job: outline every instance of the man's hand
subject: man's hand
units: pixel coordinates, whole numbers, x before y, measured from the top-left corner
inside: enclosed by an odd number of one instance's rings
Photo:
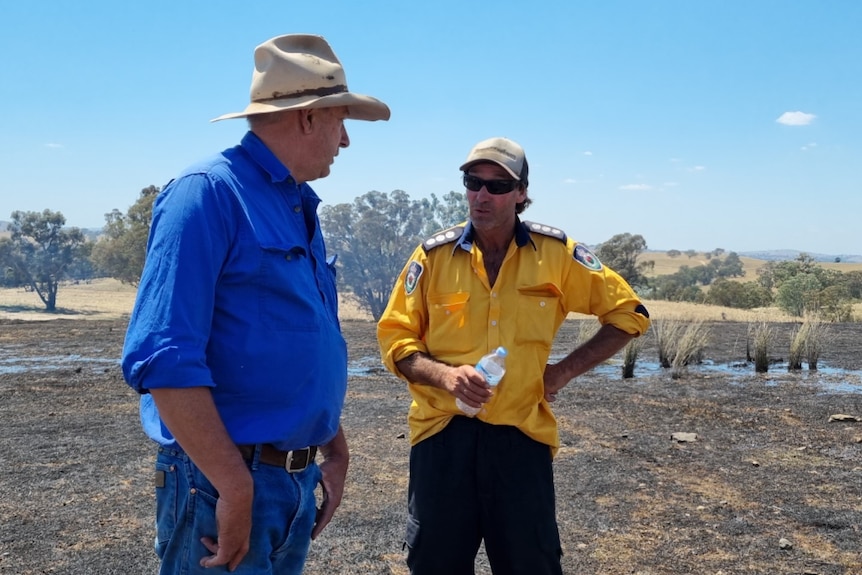
[[[200,540],[213,555],[201,559],[200,565],[206,568],[227,565],[229,571],[234,571],[248,552],[250,545],[250,536],[252,520],[253,487],[244,498],[241,494],[237,499],[220,496],[217,501],[216,508],[217,541],[207,536]]]
[[[409,381],[419,384],[432,386],[445,390],[474,408],[480,408],[489,401],[493,394],[491,388],[482,375],[471,365],[452,366],[439,361],[424,353],[418,352],[396,362],[396,367]]]
[[[569,378],[562,368],[561,364],[547,364],[544,373],[544,397],[546,401],[551,402],[556,401],[558,392],[569,382]]]
[[[448,372],[442,380],[442,387],[471,407],[480,408],[491,399],[493,393],[490,386],[482,375],[471,365],[463,365],[455,367],[449,367]]]
[[[190,388],[161,388],[150,390],[163,421],[193,462],[209,480],[219,494],[216,506],[216,538],[204,537],[200,540],[213,555],[201,559],[200,564],[205,567],[227,565],[230,571],[234,571],[250,548],[250,537],[254,488],[253,479],[238,449],[229,436],[217,411],[209,387],[194,387]]]
[[[592,338],[566,356],[563,360],[555,364],[547,364],[544,373],[544,399],[550,403],[556,401],[557,393],[573,379],[590,370],[600,363],[608,359],[624,347],[634,336],[623,331],[611,325],[603,325]]]
[[[343,497],[344,488],[349,462],[349,450],[343,431],[340,427],[334,439],[320,449],[325,460],[319,464],[322,473],[321,484],[323,494],[321,506],[317,511],[316,519],[311,538],[315,539],[330,522]]]

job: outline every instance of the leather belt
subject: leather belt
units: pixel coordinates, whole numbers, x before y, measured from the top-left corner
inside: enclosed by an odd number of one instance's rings
[[[318,448],[314,446],[287,451],[278,450],[272,444],[260,444],[259,462],[265,464],[280,467],[284,469],[289,473],[294,473],[303,471],[313,462]],[[256,447],[255,445],[237,445],[238,449],[245,460],[249,461],[253,460]]]

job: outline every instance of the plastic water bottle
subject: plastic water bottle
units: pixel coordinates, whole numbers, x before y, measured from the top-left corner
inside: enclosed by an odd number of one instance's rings
[[[498,347],[496,350],[482,357],[475,367],[478,372],[482,374],[487,382],[492,388],[499,384],[505,373],[505,361],[507,354],[507,350],[503,347]],[[456,398],[456,404],[459,409],[467,415],[473,417],[481,411],[483,407],[475,408],[463,402],[460,398]]]

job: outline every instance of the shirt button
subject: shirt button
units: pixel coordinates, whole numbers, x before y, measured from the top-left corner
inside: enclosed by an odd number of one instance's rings
[[[300,205],[296,205],[295,207],[294,205],[294,212],[297,213],[301,212],[302,209]]]
[[[540,307],[545,307],[546,303],[545,301],[542,301],[539,303]]]
[[[445,315],[450,315],[451,313],[451,311],[450,310],[446,310],[445,313]]]
[[[292,259],[292,254],[286,254],[285,257],[286,260],[291,261]]]
[[[497,325],[497,321],[496,320],[492,320],[491,323],[492,326],[496,326]]]
[[[498,297],[497,296],[497,292],[492,292],[491,295],[494,298]]]

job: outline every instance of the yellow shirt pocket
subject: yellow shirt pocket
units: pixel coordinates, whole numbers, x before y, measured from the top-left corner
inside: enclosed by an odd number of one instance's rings
[[[426,334],[426,343],[430,352],[436,356],[463,353],[471,349],[472,336],[468,315],[470,294],[466,292],[440,294],[428,297],[428,306],[429,324]]]
[[[550,348],[557,326],[557,319],[562,293],[558,286],[549,283],[539,285],[522,287],[518,288],[518,306],[516,342],[526,344],[543,344]]]

